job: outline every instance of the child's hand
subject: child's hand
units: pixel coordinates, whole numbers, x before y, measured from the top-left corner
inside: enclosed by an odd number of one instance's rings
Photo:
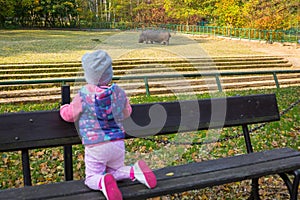
[[[62,105],[60,109],[60,114],[63,119],[68,122],[75,122],[79,117],[82,111],[82,98],[78,95],[76,95],[71,103],[69,104]]]

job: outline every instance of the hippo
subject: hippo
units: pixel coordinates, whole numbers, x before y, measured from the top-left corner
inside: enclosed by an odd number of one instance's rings
[[[142,33],[140,35],[138,42],[141,43],[145,42],[146,44],[155,42],[158,43],[168,45],[169,43],[169,39],[171,36],[171,35],[168,31],[158,30],[144,30],[146,31],[142,31]]]

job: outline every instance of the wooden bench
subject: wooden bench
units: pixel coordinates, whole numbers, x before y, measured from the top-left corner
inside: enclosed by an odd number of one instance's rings
[[[171,166],[155,170],[158,181],[157,187],[151,190],[136,182],[124,181],[118,183],[125,199],[142,199],[176,193],[250,179],[252,179],[252,191],[249,199],[259,199],[259,192],[258,179],[264,176],[278,174],[284,181],[290,194],[290,199],[297,200],[300,175],[300,152],[289,148],[281,148],[259,152],[253,152],[248,125],[276,121],[280,119],[275,94],[266,94],[264,95],[255,95],[173,102],[153,103],[133,105],[133,112],[130,119],[124,122],[127,134],[127,138],[142,137],[155,134],[159,135],[196,130],[204,130],[215,128],[242,126],[243,133],[248,153],[241,155],[218,159],[175,166]],[[0,191],[0,199],[53,199],[57,200],[92,199],[105,199],[101,192],[91,190],[84,185],[83,180],[73,180],[72,155],[72,145],[81,143],[73,123],[66,123],[60,117],[58,111],[41,111],[37,112],[0,114],[0,152],[22,150],[22,159],[24,182],[25,187],[19,188],[5,189]],[[31,186],[31,179],[28,150],[44,147],[53,147],[55,146],[64,146],[65,177],[66,181],[35,186]],[[70,99],[69,87],[63,85],[62,90],[63,103],[68,103]],[[137,125],[132,125],[133,120]]]

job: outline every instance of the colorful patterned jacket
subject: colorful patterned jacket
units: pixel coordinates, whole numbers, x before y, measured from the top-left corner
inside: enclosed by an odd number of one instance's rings
[[[61,106],[60,113],[64,121],[74,122],[78,120],[78,127],[80,136],[84,145],[90,145],[108,141],[123,139],[125,135],[124,130],[121,122],[131,114],[131,107],[125,93],[118,85],[114,84],[110,87],[106,86],[99,87],[88,84],[80,89],[79,94],[74,97],[73,101],[69,104]]]

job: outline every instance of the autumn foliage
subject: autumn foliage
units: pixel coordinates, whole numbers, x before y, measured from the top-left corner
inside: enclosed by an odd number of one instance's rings
[[[153,25],[164,24],[177,24],[194,25],[199,24],[204,21],[213,26],[221,26],[239,28],[253,28],[263,30],[285,30],[293,28],[299,29],[300,13],[300,0],[206,0],[202,1],[194,0],[128,0],[29,0],[0,0],[0,27],[4,27],[8,24],[25,26],[50,27],[79,27],[82,22],[122,22],[126,23],[130,22]]]

